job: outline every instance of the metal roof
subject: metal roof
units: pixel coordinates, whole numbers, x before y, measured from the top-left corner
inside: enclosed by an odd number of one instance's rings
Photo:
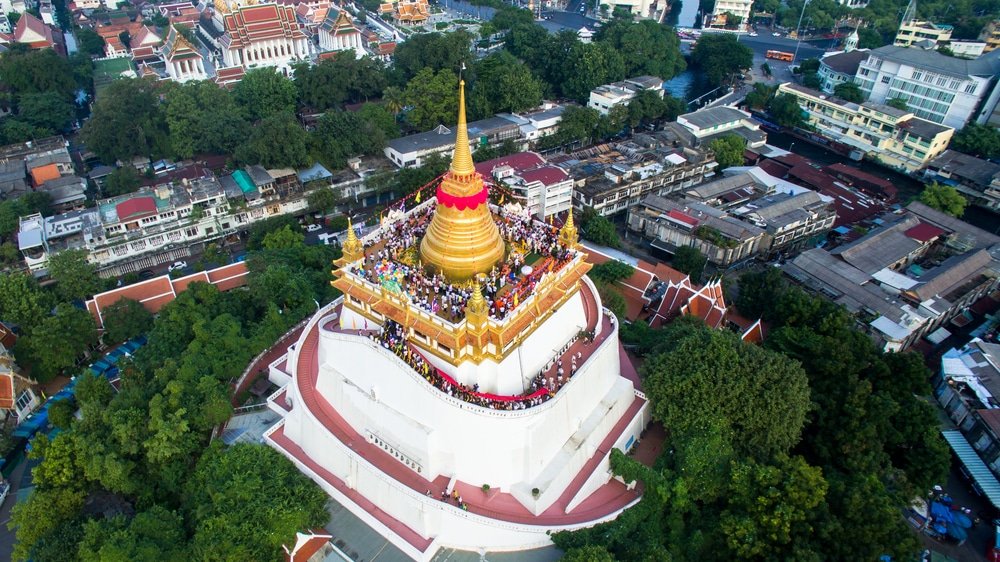
[[[943,430],[942,434],[975,482],[995,508],[1000,509],[1000,483],[995,476],[985,464],[959,430]]]

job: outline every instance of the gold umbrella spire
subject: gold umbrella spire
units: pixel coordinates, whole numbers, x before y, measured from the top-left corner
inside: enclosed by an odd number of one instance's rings
[[[475,173],[475,169],[469,145],[465,106],[464,80],[460,80],[458,122],[457,121],[455,146],[452,163],[450,169],[453,174],[460,175],[470,175]]]
[[[353,262],[362,259],[364,256],[364,252],[362,243],[357,237],[354,230],[350,217],[348,217],[348,236],[342,247],[342,253],[347,262]]]

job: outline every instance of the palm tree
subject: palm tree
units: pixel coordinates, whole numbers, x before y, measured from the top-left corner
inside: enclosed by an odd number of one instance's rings
[[[389,112],[398,117],[399,113],[403,110],[404,102],[403,92],[399,88],[390,86],[384,90],[382,98],[386,108]]]

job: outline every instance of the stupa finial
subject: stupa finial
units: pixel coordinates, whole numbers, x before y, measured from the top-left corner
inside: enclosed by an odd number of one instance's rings
[[[575,226],[573,218],[573,213],[572,208],[568,212],[567,219],[559,231],[559,238],[561,243],[568,248],[573,248],[577,246],[579,241],[577,228]]]
[[[364,252],[362,243],[357,237],[352,224],[350,217],[348,217],[348,233],[347,238],[343,245],[342,250],[343,256],[347,262],[353,262],[362,259],[364,256]]]
[[[469,140],[467,126],[465,103],[465,95],[464,91],[465,83],[464,79],[459,82],[460,89],[459,92],[459,103],[458,120],[456,128],[456,137],[453,158],[450,169],[454,175],[470,175],[475,173],[475,169],[469,145]]]

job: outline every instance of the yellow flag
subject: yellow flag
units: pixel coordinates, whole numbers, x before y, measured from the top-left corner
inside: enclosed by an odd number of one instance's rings
[[[418,190],[415,200],[417,204],[421,202],[421,191]]]
[[[518,305],[518,293],[515,292],[513,296],[513,303],[515,309]]]
[[[504,202],[505,198],[505,194],[503,194],[502,193],[501,198],[499,203],[502,205]]]

